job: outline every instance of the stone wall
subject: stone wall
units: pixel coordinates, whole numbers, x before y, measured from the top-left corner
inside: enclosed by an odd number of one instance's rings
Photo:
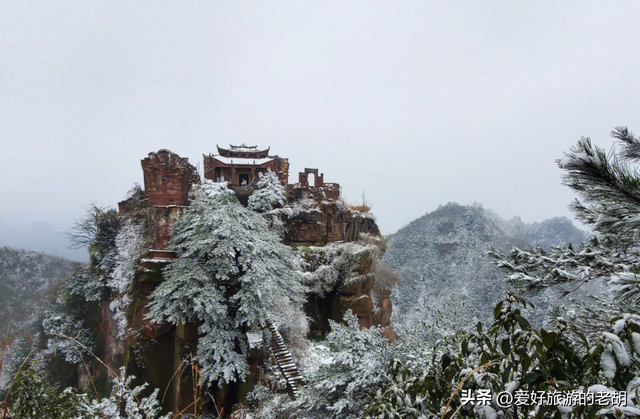
[[[148,206],[184,206],[188,205],[188,195],[193,183],[199,182],[199,177],[195,168],[189,163],[187,158],[183,158],[168,150],[163,149],[155,153],[149,153],[148,157],[141,161],[144,175],[145,193],[148,199]]]
[[[315,200],[316,202],[331,201],[337,201],[340,197],[340,185],[336,183],[323,183],[322,186],[318,187],[308,185],[294,184],[287,185],[286,190],[286,198],[290,201],[294,200],[311,199]]]
[[[158,283],[163,280],[162,269],[177,255],[167,247],[174,224],[187,211],[189,194],[193,184],[200,181],[196,169],[184,158],[166,149],[151,154],[141,162],[144,174],[144,200],[130,199],[119,203],[120,214],[145,221],[145,242],[148,250],[141,259],[132,287],[132,301],[127,310],[129,328],[138,332],[129,335],[122,341],[115,340],[113,326],[105,334],[106,344],[119,343],[121,351],[114,351],[114,356],[119,356],[127,368],[127,372],[150,384],[152,388],[166,389],[167,394],[163,401],[163,411],[186,407],[188,397],[183,395],[184,389],[181,385],[185,379],[190,379],[188,374],[183,374],[181,380],[171,380],[173,374],[180,366],[182,352],[186,346],[184,329],[165,324],[161,325],[156,324],[147,319],[149,296]],[[105,317],[111,317],[107,311]]]
[[[186,206],[175,206],[163,207],[155,206],[147,208],[147,221],[149,225],[148,232],[148,242],[152,249],[163,250],[167,248],[173,226],[180,216],[186,212],[187,208]]]
[[[336,183],[324,183],[324,173],[320,173],[317,168],[305,168],[305,171],[299,173],[298,183],[286,185],[286,197],[288,201],[307,199],[312,199],[319,203],[325,201],[337,201],[340,197],[340,185]],[[312,175],[313,183],[309,182]]]

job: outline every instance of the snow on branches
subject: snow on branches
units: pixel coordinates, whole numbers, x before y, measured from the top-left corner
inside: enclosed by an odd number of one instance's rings
[[[506,256],[493,251],[489,254],[497,260],[497,264],[511,273],[510,279],[530,289],[541,289],[561,284],[578,286],[595,278],[604,279],[613,298],[626,302],[637,302],[640,298],[640,290],[637,273],[640,269],[640,248],[637,244],[640,233],[640,176],[629,164],[637,160],[635,150],[640,149],[640,144],[626,128],[617,128],[611,134],[624,144],[624,152],[609,154],[592,144],[590,138],[582,138],[557,164],[565,170],[564,183],[576,191],[580,198],[570,205],[577,217],[592,228],[595,234],[587,244],[576,250],[572,246],[554,247],[547,251],[514,249]]]
[[[562,319],[563,324],[575,333],[574,343],[585,351],[584,367],[579,371],[598,372],[588,380],[604,381],[614,389],[627,392],[630,410],[600,410],[599,415],[616,413],[616,417],[636,410],[640,392],[640,362],[637,354],[640,343],[640,332],[638,304],[640,297],[640,248],[637,244],[640,234],[640,173],[630,165],[639,161],[640,142],[625,128],[618,127],[611,134],[619,140],[623,148],[622,152],[613,151],[609,154],[592,144],[590,138],[582,138],[557,164],[565,170],[564,183],[578,193],[579,198],[570,206],[579,219],[592,228],[595,234],[588,243],[576,250],[572,246],[554,247],[546,251],[539,249],[523,250],[515,248],[507,255],[491,252],[498,266],[506,270],[511,281],[529,290],[540,290],[553,287],[564,287],[565,294],[576,290],[587,282],[602,281],[602,286],[609,298],[591,298],[596,304],[592,308],[586,301],[577,306],[583,313],[586,320],[568,322]],[[593,344],[594,328],[600,323],[597,342]],[[593,387],[610,389],[598,382]],[[612,327],[604,327],[608,322]]]
[[[262,215],[242,206],[225,184],[206,181],[187,211],[174,225],[170,246],[178,252],[178,258],[165,270],[165,280],[152,292],[149,317],[156,322],[169,322],[177,325],[196,321],[201,335],[198,341],[196,358],[202,368],[202,381],[210,383],[241,380],[248,374],[247,355],[248,345],[245,333],[261,331],[269,314],[276,304],[289,303],[301,314],[304,289],[299,279],[293,251],[281,243],[279,237],[270,230],[267,222]]]
[[[264,175],[260,172],[260,179],[257,184],[257,189],[249,198],[248,203],[248,207],[253,210],[259,212],[266,212],[278,207],[282,207],[285,203],[285,190],[277,176],[270,170]]]
[[[134,277],[140,256],[144,250],[143,228],[142,224],[138,224],[131,219],[127,219],[121,228],[115,240],[117,254],[114,268],[107,280],[107,284],[111,289],[115,296],[109,305],[118,326],[118,334],[121,338],[125,335],[128,324],[126,310],[132,301],[131,294]]]
[[[559,167],[565,170],[564,183],[578,193],[582,201],[576,200],[573,205],[574,213],[584,222],[592,227],[597,234],[618,234],[627,235],[632,232],[634,238],[640,224],[640,180],[637,172],[630,167],[629,153],[607,155],[606,151],[592,145],[590,138],[582,138],[563,158],[557,161]],[[637,141],[629,133],[619,128],[613,132],[614,138],[623,138],[637,145]]]

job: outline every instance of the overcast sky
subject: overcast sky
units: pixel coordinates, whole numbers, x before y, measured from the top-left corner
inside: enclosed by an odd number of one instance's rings
[[[640,134],[640,1],[577,2],[543,1],[292,1],[288,2],[192,1],[0,1],[0,217],[21,222],[45,221],[65,230],[91,201],[101,206],[115,206],[135,182],[142,183],[141,158],[165,147],[202,166],[202,154],[215,152],[216,145],[243,144],[271,147],[272,153],[289,158],[291,181],[306,167],[318,167],[327,181],[341,183],[346,201],[361,202],[363,191],[384,234],[392,233],[414,219],[452,200],[469,205],[477,200],[506,218],[518,215],[527,223],[569,213],[567,207],[574,194],[561,184],[561,172],[554,162],[584,134],[608,149],[612,143],[608,134],[615,126],[626,125]]]

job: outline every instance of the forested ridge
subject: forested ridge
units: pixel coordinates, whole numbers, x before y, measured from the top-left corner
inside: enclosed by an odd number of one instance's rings
[[[410,223],[395,233],[386,237],[388,247],[383,261],[403,279],[393,291],[394,312],[396,323],[407,324],[437,323],[444,329],[459,329],[469,325],[469,319],[491,320],[493,307],[503,298],[508,287],[503,273],[486,255],[491,250],[507,251],[515,246],[522,248],[548,248],[553,245],[572,244],[577,247],[587,240],[586,233],[574,226],[570,220],[561,216],[538,223],[525,224],[517,217],[506,220],[479,204],[468,206],[452,203],[448,203]],[[547,306],[552,296],[537,297],[538,302]]]

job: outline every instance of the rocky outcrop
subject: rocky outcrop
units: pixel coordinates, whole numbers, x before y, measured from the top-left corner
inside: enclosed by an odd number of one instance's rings
[[[358,240],[362,234],[381,237],[379,229],[372,214],[349,209],[347,205],[339,201],[327,201],[317,202],[310,200],[295,201],[284,208],[276,211],[286,225],[286,229],[284,239],[286,243],[296,246],[322,246],[335,241],[353,242]]]
[[[340,321],[349,309],[358,319],[360,327],[381,326],[389,340],[393,339],[390,322],[392,306],[388,290],[396,278],[389,279],[390,271],[377,269],[386,247],[374,218],[370,213],[351,209],[341,201],[324,201],[319,203],[309,200],[290,202],[286,207],[272,212],[283,225],[285,242],[297,248],[301,259],[306,283],[310,290],[306,310],[307,314],[312,320],[310,327],[312,335],[322,338],[329,330],[329,320]]]
[[[311,291],[305,309],[312,320],[311,329],[315,336],[324,336],[329,330],[329,320],[341,321],[348,310],[356,316],[361,327],[381,326],[389,340],[393,339],[390,323],[392,306],[388,289],[390,284],[387,271],[380,269],[385,244],[372,214],[350,208],[339,199],[340,185],[324,182],[324,176],[315,169],[305,169],[296,185],[285,185],[287,203],[284,207],[268,212],[275,229],[281,228],[284,243],[298,250],[307,283]],[[137,188],[130,197],[119,204],[120,215],[136,219],[145,226],[144,239],[146,250],[140,260],[131,291],[131,303],[126,312],[130,333],[120,341],[106,341],[113,349],[111,359],[125,364],[129,373],[157,388],[164,388],[163,407],[165,411],[193,413],[194,382],[197,378],[197,368],[191,357],[198,340],[197,324],[177,326],[155,324],[147,318],[149,297],[155,287],[163,280],[163,270],[177,255],[168,246],[173,226],[188,209],[192,184],[200,181],[195,169],[187,160],[167,150],[159,150],[142,161],[145,189]],[[264,361],[264,353],[252,351],[247,355],[250,373],[245,382],[213,386],[211,401],[219,412],[228,411],[232,403],[243,399],[260,377],[259,365]],[[247,157],[237,156],[236,160],[217,168],[231,171],[227,174],[220,171],[219,177],[231,180],[232,188],[241,202],[246,205],[249,197],[256,189],[256,184],[239,181],[249,175],[250,181],[256,177],[257,171],[246,172],[246,168],[237,165],[250,162]],[[104,323],[104,334],[115,338],[115,324]],[[205,161],[205,177],[211,180],[216,168],[208,171]],[[254,151],[240,147],[235,149],[248,153]],[[313,185],[308,179],[311,175],[314,179]],[[102,317],[110,317],[106,310]]]

